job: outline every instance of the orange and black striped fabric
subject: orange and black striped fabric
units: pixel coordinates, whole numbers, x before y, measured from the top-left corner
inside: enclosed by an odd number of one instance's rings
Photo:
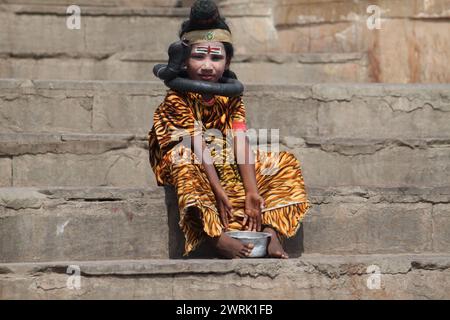
[[[190,147],[190,135],[202,134],[210,150],[219,179],[233,206],[233,217],[229,222],[229,230],[243,230],[245,191],[233,153],[231,128],[233,122],[245,122],[245,107],[241,96],[230,98],[216,95],[214,105],[208,106],[203,103],[200,94],[192,93],[183,94],[169,90],[164,101],[158,107],[154,114],[154,123],[149,135],[149,160],[156,177],[158,185],[174,185],[177,191],[180,220],[180,226],[185,236],[185,256],[194,249],[207,237],[217,237],[225,230],[220,220],[214,196],[205,171]],[[299,161],[289,152],[270,152],[255,150],[255,164],[257,185],[260,195],[265,199],[265,209],[263,209],[263,224],[271,226],[282,236],[289,237],[294,236],[310,206],[305,190],[304,181]]]

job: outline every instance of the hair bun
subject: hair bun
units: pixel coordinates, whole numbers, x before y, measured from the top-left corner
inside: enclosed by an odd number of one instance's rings
[[[190,18],[191,22],[195,24],[203,25],[207,24],[209,25],[213,25],[219,21],[220,16],[217,4],[210,0],[198,0],[191,6]]]
[[[230,29],[226,22],[224,17],[221,16],[217,5],[214,1],[210,0],[196,0],[191,7],[190,16],[188,20],[183,21],[180,32],[179,31],[180,40],[184,33],[196,30],[221,29],[229,31],[231,33]]]

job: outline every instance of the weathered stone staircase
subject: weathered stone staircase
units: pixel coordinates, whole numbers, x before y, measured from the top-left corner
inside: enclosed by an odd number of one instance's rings
[[[280,298],[392,298],[448,297],[450,201],[448,182],[450,166],[450,95],[449,85],[348,85],[326,84],[287,86],[247,86],[246,97],[249,123],[252,128],[280,128],[280,148],[292,151],[301,161],[308,192],[313,206],[297,236],[287,244],[294,258],[289,261],[265,260],[226,261],[216,260],[166,260],[181,257],[182,238],[176,227],[176,203],[170,189],[157,188],[147,161],[145,132],[151,125],[151,115],[164,94],[162,84],[149,82],[60,81],[0,80],[0,121],[2,129],[0,140],[1,187],[0,192],[1,288],[2,298],[101,298],[105,297],[154,298],[211,297],[222,298],[269,297],[269,292]],[[68,265],[80,265],[82,278],[80,290],[66,288]],[[367,268],[372,265],[378,266],[382,281],[380,289],[369,289],[366,282],[371,275]]]
[[[287,242],[290,260],[258,259],[229,260],[209,259],[194,255],[194,259],[180,259],[184,241],[177,227],[177,208],[172,188],[157,187],[148,162],[146,135],[152,124],[152,114],[165,95],[165,87],[159,82],[134,80],[149,80],[151,59],[136,69],[145,77],[136,76],[128,65],[107,68],[98,61],[98,56],[74,57],[72,70],[68,61],[73,58],[58,53],[71,51],[51,43],[27,43],[16,40],[22,47],[4,47],[12,52],[3,60],[13,64],[9,73],[2,73],[0,84],[0,299],[92,298],[150,299],[411,299],[450,298],[450,85],[332,84],[281,84],[275,80],[270,84],[250,84],[246,86],[245,98],[249,128],[280,129],[279,149],[292,151],[301,162],[307,190],[312,206],[297,236]],[[130,7],[91,9],[90,23],[101,23],[115,17],[132,29],[132,19],[140,20],[138,13],[123,18],[123,11],[134,11]],[[87,38],[88,47],[100,55],[121,51],[120,34],[112,32],[104,42]],[[169,19],[160,6],[161,19],[166,19],[160,41],[151,41],[161,52],[174,34],[163,35],[168,30],[177,30],[180,21]],[[4,18],[13,12],[43,11],[42,6],[8,5],[0,13]],[[58,15],[35,14],[27,25],[51,25]],[[236,69],[246,77],[268,83],[262,75],[251,76],[243,69]],[[15,21],[0,19],[0,24],[21,25]],[[152,18],[145,23],[162,24]],[[77,80],[41,80],[50,78]]]

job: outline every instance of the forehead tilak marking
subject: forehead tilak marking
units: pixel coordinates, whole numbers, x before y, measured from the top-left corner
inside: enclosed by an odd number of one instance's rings
[[[199,46],[195,47],[194,51],[195,53],[199,53],[210,54],[208,53],[214,54],[218,54],[218,55],[222,54],[222,48],[220,47],[212,47],[208,45],[209,46]]]

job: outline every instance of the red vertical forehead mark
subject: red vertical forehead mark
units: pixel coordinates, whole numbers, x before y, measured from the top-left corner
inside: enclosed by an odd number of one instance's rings
[[[220,48],[218,47],[212,47],[209,45],[208,44],[208,48],[207,50],[208,54],[212,53],[216,53],[217,55],[218,51],[220,54]]]

